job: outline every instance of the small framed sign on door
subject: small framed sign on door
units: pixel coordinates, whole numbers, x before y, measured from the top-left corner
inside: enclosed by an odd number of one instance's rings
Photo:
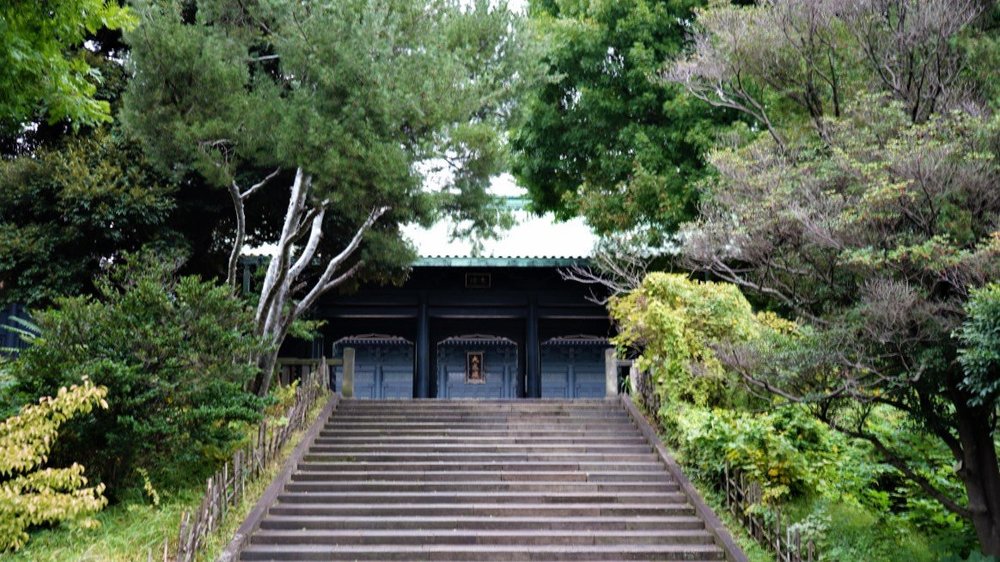
[[[466,371],[465,382],[468,384],[485,384],[484,352],[479,351],[467,352]]]

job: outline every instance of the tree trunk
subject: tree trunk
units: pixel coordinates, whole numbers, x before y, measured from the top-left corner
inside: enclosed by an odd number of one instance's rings
[[[289,202],[280,237],[276,244],[277,252],[270,260],[260,293],[260,298],[255,317],[255,333],[272,347],[256,361],[261,370],[254,382],[253,391],[262,396],[270,389],[280,347],[292,324],[312,307],[320,296],[338,286],[357,272],[362,263],[358,262],[348,267],[349,261],[360,246],[364,235],[389,208],[380,206],[372,210],[339,254],[324,258],[325,265],[312,287],[295,303],[295,293],[302,288],[301,276],[314,261],[323,233],[323,223],[326,212],[326,201],[309,202],[312,178],[300,168],[291,187]],[[242,199],[234,198],[234,203],[241,203]],[[305,244],[300,243],[305,236]]]
[[[968,498],[968,506],[982,551],[987,555],[1000,556],[1000,474],[995,443],[989,423],[991,412],[981,407],[969,407],[964,400],[955,400],[958,436],[961,443],[963,456],[958,474],[964,483]]]
[[[277,360],[279,352],[277,348],[273,350],[268,351],[259,359],[258,363],[259,371],[254,386],[254,391],[262,396],[266,395],[270,386],[277,364]]]
[[[257,362],[259,369],[258,377],[255,383],[254,391],[263,397],[267,393],[273,380],[274,375],[277,367],[281,344],[287,336],[291,324],[294,320],[291,311],[287,316],[283,318],[275,332],[263,334],[271,341],[271,346],[269,350],[259,358]]]

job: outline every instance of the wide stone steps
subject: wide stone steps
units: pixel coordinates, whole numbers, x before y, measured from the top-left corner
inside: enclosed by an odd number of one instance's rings
[[[409,516],[379,517],[311,516],[285,516],[273,514],[261,523],[261,529],[323,529],[332,530],[355,529],[376,531],[381,530],[402,530],[413,529],[424,531],[436,529],[457,530],[576,530],[583,529],[591,531],[662,530],[687,530],[704,531],[704,522],[696,516],[644,516],[622,517],[576,516],[550,517],[531,516],[523,517],[477,517],[473,516],[458,518],[449,516],[437,517],[430,516],[416,517]]]
[[[570,530],[477,530],[474,534],[465,529],[419,529],[353,530],[310,529],[306,530],[260,530],[255,537],[258,544],[295,544],[305,542],[313,544],[347,545],[354,544],[384,544],[389,543],[401,545],[446,544],[544,545],[553,543],[571,545],[620,544],[624,538],[631,544],[711,544],[712,538],[704,529],[684,530]]]
[[[606,472],[562,471],[504,471],[500,470],[484,471],[377,471],[334,471],[328,472],[308,470],[299,470],[291,475],[291,481],[323,481],[334,482],[363,480],[367,482],[378,481],[437,482],[446,482],[463,481],[471,479],[486,484],[497,482],[528,482],[547,481],[570,482],[653,482],[670,481],[668,476],[659,471],[642,471],[628,472],[624,471]]]
[[[649,445],[639,443],[628,445],[614,444],[568,443],[502,443],[486,445],[468,442],[427,444],[411,443],[380,443],[376,445],[356,443],[333,444],[326,440],[321,442],[317,440],[310,450],[314,453],[362,454],[379,453],[431,453],[435,454],[504,453],[594,453],[649,454]]]
[[[382,470],[464,471],[488,470],[536,472],[543,471],[578,470],[586,472],[602,472],[622,470],[633,471],[650,471],[657,472],[663,469],[662,465],[655,461],[629,462],[578,462],[563,458],[562,462],[508,459],[504,462],[490,461],[473,463],[468,461],[451,460],[434,462],[433,460],[420,461],[368,462],[361,463],[354,459],[328,457],[310,458],[306,454],[305,463],[298,468],[304,471],[317,470],[331,472],[341,470],[355,470],[363,463],[365,470],[376,472]]]
[[[314,441],[315,445],[329,445],[373,447],[416,446],[436,446],[487,445],[491,446],[520,445],[557,445],[561,446],[574,445],[599,446],[604,445],[641,445],[648,448],[646,441],[640,437],[623,437],[615,435],[604,437],[565,435],[561,436],[523,436],[519,437],[474,435],[464,436],[451,434],[433,435],[390,436],[378,434],[378,441],[373,444],[372,435],[351,436],[347,435],[319,437]]]
[[[429,401],[342,401],[303,456],[241,553],[241,560],[544,561],[681,560],[696,561],[724,560],[724,554],[688,499],[617,401]]]
[[[243,552],[243,560],[292,561],[342,561],[346,560],[387,561],[469,561],[492,562],[525,561],[615,561],[624,560],[669,561],[679,560],[690,561],[724,560],[724,553],[714,545],[690,545],[686,544],[644,545],[623,544],[603,545],[517,545],[511,546],[489,545],[398,545],[392,544],[370,545],[321,545],[300,543],[296,544],[257,544]]]
[[[322,492],[305,490],[300,492],[280,494],[278,500],[289,505],[295,503],[320,504],[338,503],[397,504],[401,503],[414,504],[484,504],[529,503],[533,500],[544,504],[677,504],[686,502],[686,497],[679,493],[623,493],[561,492],[549,491],[542,495],[533,492],[521,493],[509,491],[491,492],[483,491],[461,492],[434,492],[425,490],[414,492]]]
[[[517,440],[538,438],[571,440],[586,439],[613,439],[622,434],[615,431],[600,429],[591,430],[579,429],[533,429],[516,431],[508,429],[482,430],[462,429],[419,429],[408,427],[400,427],[391,431],[380,429],[346,430],[342,429],[321,431],[318,438],[323,439],[353,440],[378,438],[392,441],[401,439],[422,438],[453,440],[466,440],[502,438]]]
[[[615,503],[560,503],[542,504],[534,502],[530,503],[484,503],[468,505],[449,503],[436,503],[414,504],[409,503],[359,504],[342,503],[319,505],[304,503],[279,503],[270,509],[270,513],[286,515],[348,515],[371,516],[423,515],[504,516],[527,516],[531,515],[552,516],[574,516],[587,515],[591,516],[678,515],[694,515],[694,508],[685,504],[664,505]]]
[[[507,464],[515,462],[588,463],[640,463],[645,462],[654,463],[658,460],[652,453],[620,454],[589,453],[583,451],[566,453],[455,453],[451,452],[445,453],[428,452],[416,453],[377,452],[337,453],[311,452],[306,454],[304,458],[306,462],[326,463],[331,462],[372,463],[424,463],[437,461],[442,464],[451,463],[470,465],[478,463],[497,464]]]
[[[560,420],[549,420],[545,422],[531,423],[516,420],[454,424],[430,422],[426,420],[418,419],[419,415],[415,413],[413,423],[396,422],[381,422],[375,419],[365,420],[353,420],[341,425],[324,425],[323,434],[334,433],[345,435],[376,432],[387,433],[389,428],[394,431],[388,436],[399,435],[427,434],[431,432],[471,436],[475,433],[486,431],[486,435],[502,436],[524,434],[538,436],[547,436],[551,431],[560,434],[581,434],[585,436],[604,436],[621,435],[620,431],[626,424],[614,418],[607,420],[588,418],[573,419],[572,423],[560,423]]]
[[[293,478],[284,488],[290,492],[321,493],[387,492],[395,494],[404,492],[437,493],[490,493],[497,492],[508,494],[541,493],[594,492],[608,494],[618,494],[658,492],[678,492],[677,484],[666,482],[589,483],[558,481],[497,481],[493,482],[471,481],[434,482],[418,481],[355,481],[298,480]]]

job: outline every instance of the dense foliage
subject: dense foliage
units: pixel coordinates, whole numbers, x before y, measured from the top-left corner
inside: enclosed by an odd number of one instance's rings
[[[779,504],[809,538],[816,541],[827,560],[862,560],[890,562],[896,560],[932,561],[944,554],[967,551],[973,538],[969,526],[904,479],[865,442],[849,438],[816,419],[807,407],[748,390],[739,376],[721,362],[716,349],[734,342],[765,342],[777,336],[799,338],[800,328],[769,313],[755,313],[734,284],[692,281],[681,275],[652,273],[631,293],[612,299],[610,309],[621,330],[616,345],[642,349],[638,366],[650,375],[661,408],[655,414],[689,473],[712,485],[720,481],[724,469],[738,470],[761,485],[766,504]],[[870,420],[876,430],[904,444],[941,486],[955,492],[961,485],[956,475],[941,467],[949,452],[887,408],[872,413]]]
[[[44,396],[37,403],[24,406],[19,412],[0,423],[0,552],[21,547],[28,541],[27,529],[32,526],[54,523],[94,513],[101,510],[108,501],[103,497],[104,484],[88,488],[83,466],[74,462],[66,468],[41,468],[47,461],[61,426],[76,416],[85,415],[96,408],[108,409],[106,388],[96,386],[85,378],[82,384],[59,388],[54,396]]]
[[[710,146],[716,126],[733,117],[724,110],[708,108],[685,96],[677,86],[664,87],[654,82],[663,60],[677,56],[684,46],[694,8],[705,4],[704,0],[605,0],[564,2],[542,1],[530,2],[530,17],[539,40],[546,77],[541,86],[533,88],[523,105],[523,114],[511,137],[515,173],[540,210],[553,210],[566,217],[581,213],[600,234],[633,229],[660,235],[670,232],[694,214],[697,195],[694,183],[706,173],[702,154]]]
[[[0,160],[0,287],[0,307],[14,303],[32,306],[47,305],[57,296],[87,294],[94,291],[92,281],[103,260],[114,259],[125,251],[136,251],[145,242],[175,243],[168,221],[175,204],[173,197],[175,189],[152,174],[141,153],[118,136],[99,130],[92,133],[68,138],[58,147],[39,149],[32,154],[9,160]]]
[[[962,325],[971,293],[1000,276],[1000,159],[1000,120],[995,113],[995,68],[978,62],[995,60],[996,34],[991,4],[957,0],[787,1],[746,8],[717,5],[700,13],[694,52],[670,68],[668,76],[708,103],[740,110],[756,121],[760,132],[744,131],[741,141],[718,147],[708,158],[718,174],[705,184],[707,195],[698,219],[684,229],[682,253],[690,266],[737,284],[762,301],[801,320],[800,335],[732,345],[719,356],[750,385],[810,406],[815,414],[844,433],[867,441],[900,475],[955,514],[974,523],[983,551],[1000,555],[1000,480],[995,441],[997,389],[964,371],[956,332]],[[879,431],[876,413],[884,407],[898,412],[951,453],[950,463],[930,467],[895,434]],[[955,467],[965,489],[961,495],[937,478],[938,470]]]
[[[99,283],[99,297],[62,297],[53,308],[33,312],[42,334],[9,367],[15,381],[13,399],[23,402],[54,393],[59,387],[85,376],[108,389],[108,408],[67,424],[53,452],[53,459],[79,459],[114,495],[141,483],[135,472],[143,468],[158,487],[194,481],[243,437],[244,424],[259,419],[264,403],[245,389],[256,370],[249,361],[259,346],[249,330],[249,314],[243,302],[231,296],[227,287],[189,277],[175,276],[176,263],[149,255],[131,256],[127,265],[116,265]]]
[[[730,395],[723,369],[711,346],[720,341],[740,342],[760,338],[766,332],[794,330],[794,326],[770,313],[755,314],[737,287],[727,284],[691,281],[682,274],[650,273],[636,290],[613,299],[610,304],[610,314],[619,325],[619,334],[614,341],[619,347],[638,347],[643,350],[638,362],[639,368],[652,374],[657,384],[668,394],[664,397],[668,403],[683,402],[701,406],[726,406]],[[698,365],[698,373],[691,372],[691,365]]]
[[[701,116],[688,116],[690,106],[677,100],[676,89],[668,91],[649,81],[663,60],[680,52],[685,30],[680,21],[690,16],[691,6],[702,3],[653,2],[643,0],[626,2],[532,2],[530,10],[533,25],[542,40],[546,79],[526,100],[522,118],[510,140],[515,157],[514,170],[519,182],[525,185],[539,209],[558,211],[563,217],[582,213],[601,233],[653,222],[673,226],[692,215],[694,197],[689,180],[700,175],[701,165],[695,155],[699,140],[693,130],[689,137],[685,131]]]
[[[966,319],[959,331],[955,334],[960,344],[958,360],[962,366],[965,376],[960,385],[972,395],[970,401],[975,404],[982,404],[992,401],[1000,392],[1000,284],[992,283],[985,287],[973,290],[969,300],[966,304]]]
[[[118,121],[122,96],[130,77],[124,65],[129,53],[118,30],[101,29],[86,38],[87,48],[83,53],[89,65],[101,73],[94,98],[108,103],[113,123],[92,127],[75,127],[68,121],[35,121],[0,137],[0,306],[11,302],[38,308],[49,306],[56,296],[95,294],[94,279],[100,271],[101,260],[113,260],[146,244],[180,251],[189,256],[182,271],[214,278],[224,272],[233,219],[228,195],[207,188],[195,175],[173,178],[156,172],[137,141],[125,132]],[[266,200],[249,211],[261,227],[248,232],[248,243],[255,244],[270,226],[267,217],[280,215],[281,209]]]
[[[254,330],[277,350],[292,325],[323,293],[358,279],[400,278],[413,256],[398,227],[405,222],[429,223],[439,212],[455,216],[462,228],[487,232],[498,223],[498,213],[484,190],[501,163],[502,148],[498,134],[518,85],[521,54],[517,21],[504,5],[481,1],[471,4],[454,0],[377,2],[353,1],[307,4],[291,1],[249,3],[230,0],[201,0],[180,5],[168,1],[142,3],[139,30],[127,35],[135,71],[125,102],[124,120],[161,168],[176,174],[195,173],[230,194],[236,219],[227,280],[235,285],[238,256],[245,242],[246,208],[264,192],[279,190],[287,210],[268,243],[276,248],[260,287]],[[268,391],[275,360],[274,352],[258,358],[262,374],[254,386],[262,395]],[[434,193],[423,189],[424,179],[444,167],[444,184]]]
[[[0,134],[5,134],[41,117],[49,121],[70,120],[75,125],[111,120],[108,101],[94,98],[101,75],[87,60],[83,44],[85,39],[102,29],[119,29],[131,26],[134,20],[128,9],[116,0],[57,0],[42,2],[31,0],[11,0],[0,5]]]

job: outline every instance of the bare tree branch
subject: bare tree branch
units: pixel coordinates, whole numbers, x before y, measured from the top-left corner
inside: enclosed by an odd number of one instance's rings
[[[299,316],[311,307],[318,297],[326,291],[326,286],[330,283],[334,273],[358,248],[365,234],[381,216],[391,209],[387,205],[373,209],[365,221],[357,230],[352,239],[339,254],[330,259],[324,271],[313,287],[295,308],[295,317]]]
[[[268,175],[259,182],[253,185],[246,191],[240,194],[240,198],[244,200],[244,201],[252,195],[261,188],[265,186],[270,180],[274,178],[279,174],[281,170],[280,168],[276,168],[273,172]]]
[[[278,254],[272,257],[267,270],[262,290],[262,297],[259,303],[255,317],[255,322],[258,333],[265,333],[265,326],[269,317],[274,317],[271,313],[272,305],[287,272],[292,239],[299,228],[299,223],[311,180],[300,166],[296,172],[296,176],[291,188],[289,203],[278,244]]]
[[[238,187],[234,180],[229,187],[229,192],[233,203],[236,219],[235,236],[228,263],[226,284],[235,290],[236,286],[236,276],[240,253],[245,242],[246,230],[246,221],[244,205],[244,199],[240,195]]]
[[[240,254],[244,245],[246,236],[246,220],[244,203],[251,195],[261,188],[270,180],[278,175],[280,167],[246,191],[241,193],[239,186],[234,179],[229,186],[229,193],[233,202],[236,221],[235,236],[228,263],[226,284],[235,289],[236,285],[236,276]]]

